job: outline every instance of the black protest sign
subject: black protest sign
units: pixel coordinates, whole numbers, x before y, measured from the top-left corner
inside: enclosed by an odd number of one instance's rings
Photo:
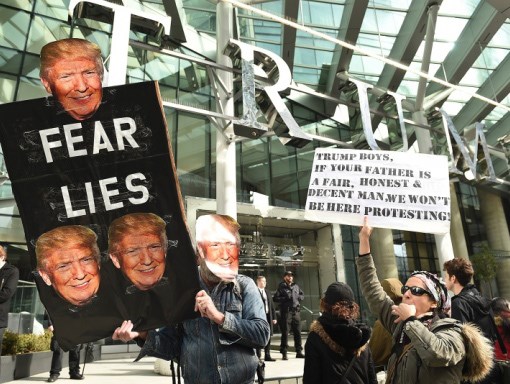
[[[194,297],[199,288],[195,252],[188,232],[174,163],[157,83],[147,82],[103,89],[101,104],[92,117],[81,121],[75,120],[51,97],[0,105],[0,139],[12,188],[21,217],[34,270],[40,271],[35,276],[41,299],[53,321],[58,342],[66,349],[74,345],[110,336],[115,328],[125,319],[131,319],[139,331],[181,321],[194,316]],[[71,254],[50,247],[52,258],[69,258],[68,262],[54,265],[61,270],[42,272],[37,265],[35,247],[40,236],[39,249],[43,249],[43,238],[48,237],[47,245],[56,240],[49,235],[60,231],[61,241],[82,231],[83,227],[94,232],[101,257],[98,263],[91,257],[80,257],[78,250]],[[120,231],[127,226],[148,220],[163,226],[165,241],[144,236],[143,230],[120,240],[115,264],[109,254],[108,231],[113,221],[130,217],[131,223],[123,222]],[[80,284],[72,284],[71,269],[79,267],[89,272],[79,272],[83,275],[91,275]],[[88,290],[94,294],[84,300],[79,299]],[[144,284],[150,277],[157,279],[153,284]],[[140,266],[143,257],[147,258],[145,269]],[[139,247],[131,244],[140,237]],[[158,264],[152,260],[163,254]],[[99,287],[91,289],[97,279]]]

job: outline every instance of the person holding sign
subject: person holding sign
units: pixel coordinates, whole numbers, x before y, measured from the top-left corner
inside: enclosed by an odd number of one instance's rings
[[[35,247],[37,262],[37,271],[46,285],[53,286],[54,290],[65,300],[74,306],[83,306],[91,302],[96,296],[100,283],[100,253],[97,243],[97,236],[94,231],[84,226],[76,225],[69,225],[55,228],[43,234],[37,239]]]
[[[450,302],[446,286],[436,275],[426,271],[413,272],[402,288],[402,302],[397,306],[384,291],[379,281],[371,254],[369,240],[372,229],[368,224],[368,220],[365,216],[364,224],[359,233],[360,244],[359,249],[359,256],[356,261],[361,289],[370,309],[393,336],[394,344],[388,363],[386,383],[415,383],[454,384],[465,380],[478,381],[484,378],[492,368],[492,346],[489,340],[485,338],[477,328],[468,324],[462,324],[457,320],[449,318],[447,314],[450,308]]]
[[[81,121],[89,118],[94,115],[101,103],[102,97],[102,81],[104,71],[100,47],[86,40],[75,38],[69,38],[56,41],[47,44],[42,48],[40,59],[41,63],[40,70],[40,77],[46,91],[54,96],[69,115],[75,119]]]
[[[200,312],[200,318],[184,321],[180,326],[169,326],[156,331],[142,332],[133,331],[133,323],[129,320],[124,321],[113,333],[112,338],[126,342],[136,338],[138,344],[143,346],[138,359],[148,355],[170,360],[178,357],[182,369],[184,381],[189,384],[197,383],[220,384],[253,384],[258,361],[254,348],[264,348],[268,341],[270,332],[260,294],[253,280],[249,277],[237,274],[240,240],[239,225],[231,216],[214,214],[198,217],[196,224],[196,236],[199,259],[199,273],[201,289],[195,296],[195,311]]]
[[[158,285],[168,283],[167,279],[163,277],[165,270],[166,254],[168,247],[168,242],[165,228],[166,224],[162,218],[152,213],[131,213],[116,219],[110,224],[108,234],[109,254],[113,264],[129,279],[136,289],[146,291]],[[128,287],[126,293],[133,292],[134,287]]]

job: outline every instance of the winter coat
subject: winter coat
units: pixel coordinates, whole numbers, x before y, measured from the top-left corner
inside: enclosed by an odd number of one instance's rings
[[[497,328],[507,352],[506,356],[502,349],[499,340],[494,341],[495,355],[496,360],[506,360],[510,361],[510,335],[505,332],[505,327],[503,323],[505,321],[499,316],[495,316],[495,320]]]
[[[425,324],[413,317],[410,321],[394,323],[396,318],[391,308],[394,303],[383,290],[378,280],[372,256],[368,255],[357,258],[356,262],[362,291],[372,313],[376,315],[385,327],[392,333],[394,345],[404,339],[409,342],[402,348],[396,348],[388,361],[388,376],[394,378],[388,383],[439,384],[455,384],[467,379],[472,381],[476,381],[482,378],[491,370],[493,363],[491,342],[483,336],[477,328],[469,324],[462,324],[458,321],[450,318],[433,317],[430,324]]]
[[[346,371],[352,358],[356,356],[352,367],[345,380],[345,384],[377,384],[376,375],[370,350],[367,343],[370,336],[370,329],[366,325],[353,323],[346,320],[335,319],[330,315],[326,314],[312,323],[305,347],[305,359],[303,379],[303,384],[338,384]]]
[[[18,268],[8,263],[6,263],[0,270],[0,328],[6,328],[8,324],[8,315],[10,308],[11,300],[17,288],[19,277],[19,272]]]
[[[375,366],[378,367],[385,366],[392,352],[392,344],[393,340],[392,336],[379,320],[376,320],[373,329],[372,336],[369,342],[369,346],[371,350]]]
[[[452,297],[451,313],[451,317],[463,323],[471,322],[479,327],[487,338],[493,341],[497,338],[490,308],[490,300],[489,300],[482,296],[473,284],[467,284],[459,294]]]
[[[300,302],[304,300],[304,293],[295,282],[290,285],[288,285],[285,281],[281,281],[273,297],[273,301],[280,304],[280,309],[281,313],[290,311],[291,310],[299,310],[300,306]]]
[[[473,284],[467,284],[458,294],[452,297],[451,318],[458,320],[462,323],[471,323],[475,325],[481,330],[485,337],[492,341],[493,345],[495,340],[497,340],[497,330],[494,322],[493,313],[491,309],[490,300],[482,296]],[[495,366],[491,372],[482,380],[477,384],[490,384],[500,381],[499,373],[499,369]]]

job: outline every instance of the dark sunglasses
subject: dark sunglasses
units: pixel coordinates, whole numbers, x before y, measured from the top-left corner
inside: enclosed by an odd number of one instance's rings
[[[416,286],[411,286],[403,285],[401,289],[401,293],[404,294],[409,290],[410,290],[412,295],[417,296],[422,296],[426,294],[430,296],[433,296],[428,291],[420,287]]]

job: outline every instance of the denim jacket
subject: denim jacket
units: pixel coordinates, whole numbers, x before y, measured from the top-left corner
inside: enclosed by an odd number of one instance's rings
[[[157,331],[150,331],[137,360],[146,355],[153,356],[167,360],[179,358],[185,383],[236,384],[253,383],[258,361],[255,355],[254,348],[262,348],[269,342],[270,332],[261,297],[253,279],[239,274],[233,283],[220,283],[209,291],[201,279],[201,286],[211,297],[217,309],[225,314],[225,319],[223,325],[219,326],[207,318],[198,318],[184,321],[181,328],[176,326],[163,328]]]

